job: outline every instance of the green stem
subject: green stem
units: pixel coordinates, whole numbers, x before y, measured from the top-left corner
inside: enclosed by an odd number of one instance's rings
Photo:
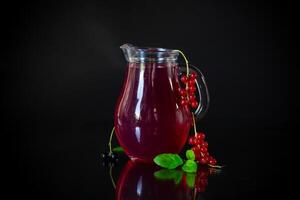
[[[193,124],[194,130],[195,135],[197,135],[197,131],[196,126],[194,114],[192,113]]]
[[[178,50],[177,50],[183,57],[185,61],[187,70],[186,75],[189,76],[189,68],[188,61],[186,57],[182,51]]]
[[[225,165],[213,165],[209,164],[207,165],[213,168],[217,168],[220,169],[225,167]]]
[[[182,51],[178,50],[177,50],[182,56],[184,58],[186,66],[186,76],[189,77],[189,66],[188,61],[185,55]],[[186,83],[186,88],[185,88],[187,92],[187,99],[189,100],[188,83],[187,85]]]
[[[113,127],[111,131],[111,132],[108,145],[109,147],[109,153],[111,154],[112,153],[112,149],[111,145],[112,139],[114,133],[115,127]]]

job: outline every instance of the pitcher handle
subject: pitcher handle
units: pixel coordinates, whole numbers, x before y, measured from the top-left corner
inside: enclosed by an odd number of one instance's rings
[[[197,73],[196,84],[197,89],[199,97],[199,104],[197,108],[195,109],[194,114],[197,120],[199,120],[203,118],[207,112],[209,106],[210,100],[209,92],[205,78],[203,74],[200,70],[200,69],[193,65],[189,64],[191,70],[193,73],[193,71]]]
[[[190,70],[190,72],[195,72],[197,75],[196,82],[196,86],[198,93],[199,99],[198,103],[199,102],[198,106],[194,111],[194,115],[197,120],[199,120],[203,118],[207,112],[209,106],[210,100],[209,92],[208,89],[207,84],[205,80],[205,78],[203,74],[200,70],[200,69],[193,65],[189,64]],[[182,71],[186,71],[186,69],[185,68],[181,68]]]

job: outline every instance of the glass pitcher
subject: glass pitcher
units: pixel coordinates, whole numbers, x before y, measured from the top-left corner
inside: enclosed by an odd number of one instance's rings
[[[188,134],[192,124],[192,114],[198,119],[204,115],[208,107],[209,97],[205,80],[200,71],[196,69],[189,69],[198,73],[196,84],[198,91],[199,105],[193,112],[186,106],[180,104],[181,98],[179,94],[180,84],[178,76],[186,69],[180,69],[177,62],[179,51],[175,50],[160,48],[140,48],[129,44],[125,44],[120,47],[123,51],[128,65],[123,87],[116,106],[114,118],[114,123],[116,135],[120,145],[123,147],[127,155],[133,160],[137,159],[142,161],[151,162],[156,155],[163,153],[179,153],[182,149],[188,137]]]

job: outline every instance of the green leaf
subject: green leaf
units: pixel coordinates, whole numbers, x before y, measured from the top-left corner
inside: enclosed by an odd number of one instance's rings
[[[197,163],[195,161],[191,160],[187,160],[183,166],[182,167],[183,171],[190,173],[193,173],[197,171]]]
[[[119,146],[112,149],[112,151],[116,153],[123,153],[124,151],[125,150],[121,147]]]
[[[177,154],[163,153],[165,154],[160,154],[158,155],[153,159],[156,164],[164,168],[170,169],[174,169],[179,166],[183,164],[183,162],[179,155]]]
[[[154,174],[155,178],[159,180],[174,180],[175,184],[179,184],[181,181],[183,174],[183,172],[178,170],[173,170],[165,169],[161,169],[163,170],[156,171]]]
[[[188,160],[195,160],[195,155],[193,150],[187,150],[186,152],[186,156]]]
[[[196,175],[195,173],[187,173],[186,176],[186,182],[188,186],[188,187],[193,188],[194,188],[195,183]]]

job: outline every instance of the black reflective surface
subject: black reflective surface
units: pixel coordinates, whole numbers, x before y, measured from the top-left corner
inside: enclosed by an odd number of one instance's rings
[[[36,132],[35,140],[29,144],[25,144],[20,141],[18,143],[20,151],[15,155],[17,162],[11,169],[15,169],[10,178],[14,185],[13,196],[21,193],[32,198],[55,199],[62,199],[66,198],[75,199],[167,199],[171,197],[175,199],[193,199],[194,195],[191,189],[185,186],[184,179],[177,185],[172,181],[159,181],[152,174],[160,169],[156,166],[141,164],[132,164],[125,155],[120,155],[119,160],[114,167],[104,166],[100,158],[100,153],[107,150],[106,143],[109,133],[101,130],[93,129],[93,125],[73,130],[61,130],[41,129]],[[282,178],[285,174],[280,163],[288,156],[283,151],[279,151],[277,147],[282,146],[287,131],[283,130],[253,129],[254,130],[236,129],[221,130],[213,128],[206,130],[211,152],[222,163],[227,165],[221,172],[207,176],[207,184],[202,192],[197,192],[196,199],[258,199],[266,197],[277,197],[282,194],[281,186],[283,188]],[[108,130],[108,126],[102,129]],[[113,188],[116,183],[116,189]]]

